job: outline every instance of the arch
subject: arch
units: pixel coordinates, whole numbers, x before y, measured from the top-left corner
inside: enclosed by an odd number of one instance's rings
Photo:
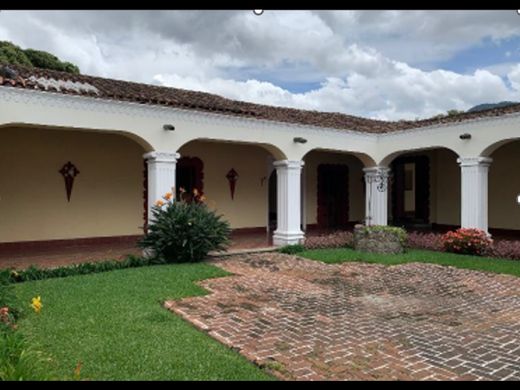
[[[372,167],[377,165],[374,159],[366,153],[354,151],[323,148],[314,148],[307,151],[301,158],[301,160],[304,160],[306,156],[307,156],[314,151],[329,152],[334,153],[347,154],[352,155],[356,157],[363,163],[364,167]]]
[[[9,123],[0,125],[0,129],[3,128],[25,128],[45,130],[61,130],[83,132],[88,132],[104,134],[113,134],[122,136],[128,138],[132,140],[138,144],[143,148],[145,152],[149,152],[155,149],[150,143],[140,136],[134,133],[130,132],[126,130],[120,130],[116,129],[107,131],[103,129],[81,128],[72,127],[66,126],[57,126],[41,125],[33,123],[17,122],[11,122]]]
[[[260,147],[266,150],[277,160],[284,160],[288,159],[287,154],[283,152],[280,148],[272,144],[252,142],[220,139],[217,139],[205,137],[198,138],[194,138],[186,141],[177,148],[177,151],[189,144],[197,141],[206,142],[221,143],[241,145],[256,146]]]
[[[460,156],[458,152],[451,148],[443,145],[439,145],[437,146],[416,148],[396,151],[386,155],[384,158],[380,159],[376,165],[381,166],[389,166],[392,162],[394,160],[398,157],[405,154],[425,151],[439,149],[444,149],[449,150],[455,154],[459,157]]]
[[[508,138],[497,141],[489,145],[479,153],[479,156],[484,157],[490,157],[493,152],[494,152],[501,147],[509,143],[514,142],[520,140],[520,137],[511,137],[513,138]]]

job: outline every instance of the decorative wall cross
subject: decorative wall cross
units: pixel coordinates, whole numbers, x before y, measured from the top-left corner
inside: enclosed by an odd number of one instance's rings
[[[63,166],[59,172],[64,177],[66,189],[67,199],[70,203],[70,199],[72,191],[74,181],[75,177],[81,172],[75,167],[74,163],[73,165],[70,161]]]
[[[227,173],[226,177],[228,180],[230,188],[231,196],[232,201],[234,199],[234,195],[236,182],[238,179],[238,174],[233,168]]]

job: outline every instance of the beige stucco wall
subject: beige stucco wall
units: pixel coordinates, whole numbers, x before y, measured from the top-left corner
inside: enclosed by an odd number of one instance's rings
[[[22,128],[1,128],[0,133],[0,242],[8,242],[142,234],[139,227],[143,225],[143,148],[133,141],[123,136],[74,131],[46,130]],[[69,160],[76,165],[80,172],[75,181],[70,203],[67,201],[64,180],[58,171]]]
[[[489,199],[489,228],[520,229],[520,206],[516,202],[517,195],[520,194],[520,141],[515,141],[499,148],[489,156],[493,159],[489,172],[489,191],[488,195]]]
[[[204,192],[208,200],[208,205],[213,207],[227,219],[233,228],[265,227],[267,222],[268,164],[269,152],[262,147],[243,144],[238,144],[219,142],[195,141],[184,145],[179,151],[181,156],[200,158],[204,164]],[[235,169],[239,176],[237,181],[233,201],[231,198],[229,186],[226,175],[231,168]]]
[[[349,170],[349,221],[362,221],[364,218],[364,212],[365,202],[363,188],[363,164],[358,158],[350,154],[319,151],[313,151],[304,157],[305,165],[306,200],[305,198],[306,220],[307,224],[317,224],[317,172],[319,164],[344,164],[348,166]]]

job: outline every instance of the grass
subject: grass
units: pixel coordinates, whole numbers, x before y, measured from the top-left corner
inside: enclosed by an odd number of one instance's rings
[[[319,249],[300,252],[298,256],[329,263],[358,262],[375,263],[389,265],[396,265],[414,262],[429,263],[460,268],[498,273],[508,274],[516,276],[520,276],[520,261],[454,254],[450,253],[421,250],[410,250],[403,254],[393,255],[377,254],[361,252],[346,248],[337,248],[333,249]]]
[[[264,380],[273,378],[234,351],[222,345],[180,318],[162,307],[162,301],[190,296],[205,295],[205,291],[193,283],[197,280],[225,276],[226,272],[207,264],[177,264],[120,270],[103,273],[22,283],[15,286],[18,297],[28,304],[33,296],[41,295],[43,307],[40,314],[29,312],[19,324],[20,330],[40,349],[52,357],[52,368],[58,379],[78,379],[74,374],[76,367],[81,366],[80,379],[95,380]]]

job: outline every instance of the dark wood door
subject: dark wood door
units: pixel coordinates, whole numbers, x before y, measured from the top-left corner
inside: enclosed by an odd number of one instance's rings
[[[348,226],[349,216],[348,172],[348,167],[345,165],[321,164],[318,168],[318,227],[328,229],[344,228]]]
[[[185,191],[183,195],[184,200],[190,201],[192,197],[194,188],[202,195],[204,190],[203,185],[203,164],[202,160],[196,157],[183,157],[178,160],[176,170],[176,195],[177,199],[180,199],[180,187]]]

